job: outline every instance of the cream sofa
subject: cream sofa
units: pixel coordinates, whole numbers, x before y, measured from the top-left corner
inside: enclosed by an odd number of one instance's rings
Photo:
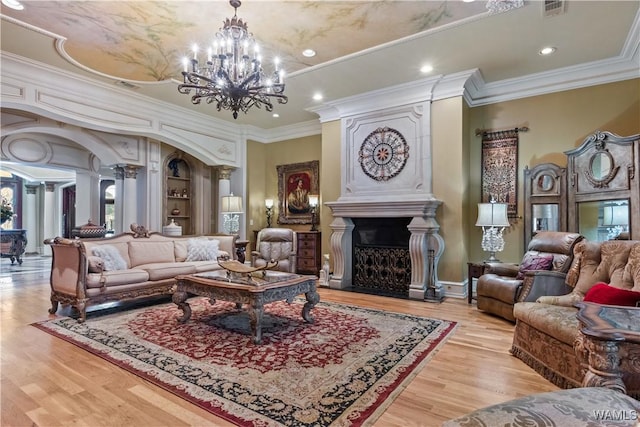
[[[576,340],[581,332],[577,316],[578,309],[575,304],[584,300],[586,294],[596,283],[603,282],[615,288],[636,291],[640,291],[640,241],[627,241],[617,240],[602,242],[594,242],[583,240],[574,246],[574,259],[567,274],[558,276],[555,280],[555,287],[552,280],[537,284],[544,284],[543,289],[537,289],[534,282],[532,287],[524,286],[520,301],[514,305],[514,315],[516,322],[511,353],[520,359],[554,384],[562,388],[573,388],[581,386],[588,367],[577,357]],[[634,397],[640,396],[640,376],[624,379],[628,394]]]
[[[44,241],[52,248],[53,255],[50,280],[52,308],[48,311],[53,314],[57,311],[59,303],[72,305],[79,311],[78,322],[84,322],[87,306],[110,301],[118,301],[154,295],[173,293],[176,276],[211,271],[221,269],[217,261],[218,256],[236,258],[235,242],[238,235],[226,235],[170,237],[155,233],[146,233],[128,232],[110,238],[90,239],[67,239],[58,237]]]

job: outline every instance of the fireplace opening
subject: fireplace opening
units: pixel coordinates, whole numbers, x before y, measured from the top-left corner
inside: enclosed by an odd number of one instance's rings
[[[354,224],[353,235],[353,281],[351,290],[361,292],[408,298],[411,278],[411,262],[409,248],[409,242],[411,234],[407,227],[412,218],[352,218]]]

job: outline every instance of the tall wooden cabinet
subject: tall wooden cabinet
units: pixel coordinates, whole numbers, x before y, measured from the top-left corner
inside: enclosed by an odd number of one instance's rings
[[[321,232],[315,231],[296,231],[297,247],[296,273],[303,274],[318,275],[321,268]]]
[[[165,193],[164,214],[166,225],[172,221],[181,226],[183,235],[189,235],[194,233],[193,229],[192,212],[193,214],[192,203],[193,190],[192,179],[192,169],[188,162],[177,156],[172,156],[167,159],[167,163],[165,167]]]

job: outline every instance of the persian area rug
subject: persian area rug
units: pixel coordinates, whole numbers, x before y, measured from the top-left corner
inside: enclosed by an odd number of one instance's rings
[[[212,306],[206,298],[191,298],[192,317],[186,324],[176,322],[182,313],[175,304],[166,304],[90,318],[83,325],[70,318],[60,318],[33,324],[41,329],[91,352],[239,426],[360,426],[372,423],[425,365],[458,325],[454,322],[324,302],[318,304],[310,311],[315,320],[313,324],[306,323],[301,316],[304,301],[298,298],[291,304],[276,302],[265,306],[261,345],[252,343],[248,314],[231,303],[218,301]]]

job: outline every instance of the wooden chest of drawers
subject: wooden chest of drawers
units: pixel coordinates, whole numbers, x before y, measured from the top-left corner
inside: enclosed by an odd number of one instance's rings
[[[321,232],[314,231],[304,232],[297,231],[297,263],[296,272],[300,274],[307,274],[318,275],[321,267]]]

